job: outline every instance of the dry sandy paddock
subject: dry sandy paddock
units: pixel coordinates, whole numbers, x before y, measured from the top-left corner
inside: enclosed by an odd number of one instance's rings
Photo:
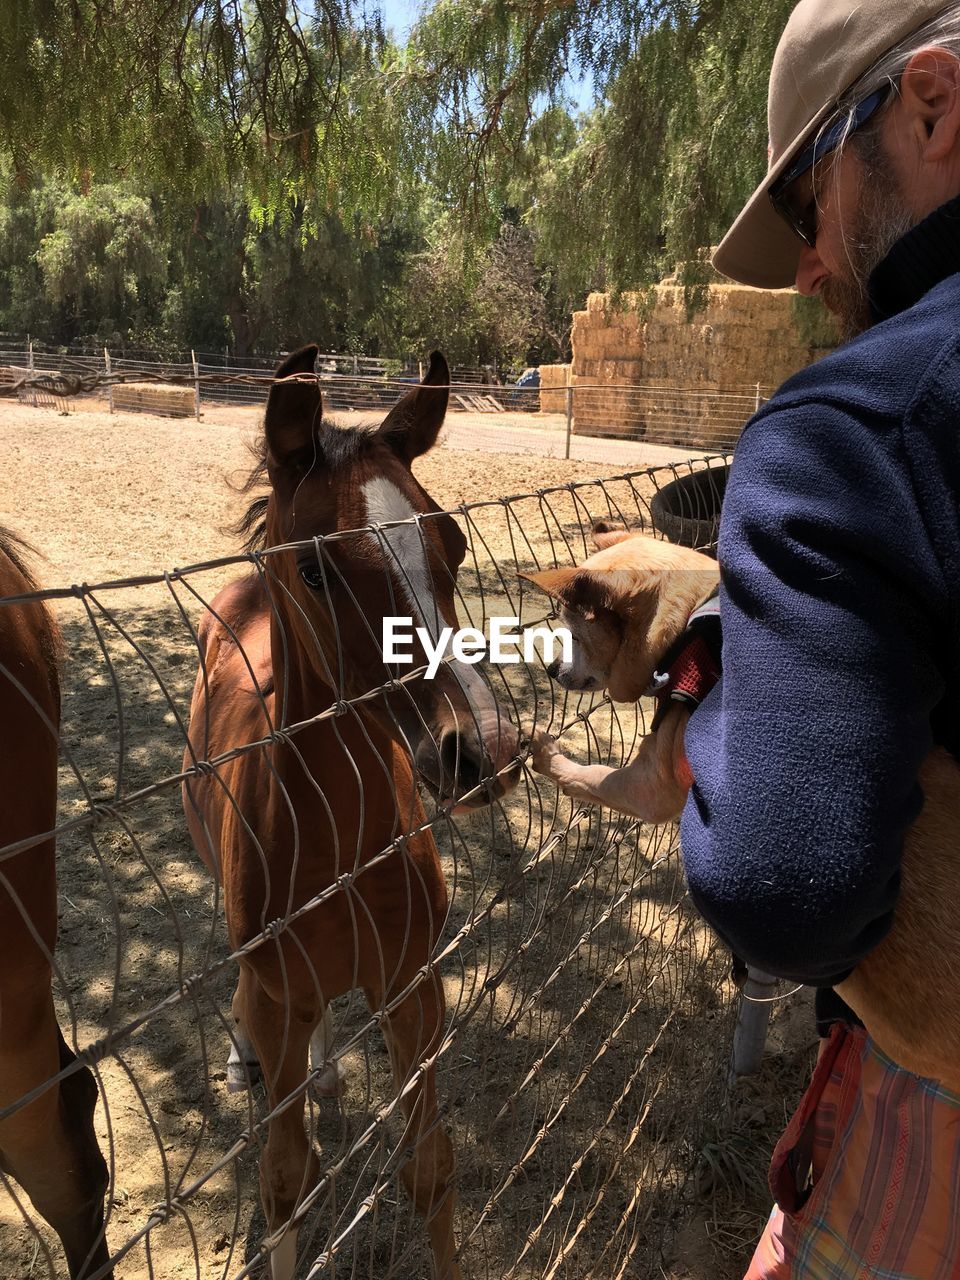
[[[439,1088],[458,1155],[463,1272],[469,1277],[686,1277],[715,1280],[736,1276],[760,1218],[763,1149],[785,1110],[772,1075],[748,1087],[725,1112],[722,1105],[731,1005],[723,957],[685,905],[671,829],[640,829],[604,812],[571,817],[570,803],[527,778],[505,805],[436,833],[453,901],[445,937],[463,939],[441,970],[456,1033],[441,1058]],[[200,972],[227,954],[216,894],[189,846],[175,786],[142,799],[121,822],[109,818],[60,841],[62,1024],[80,1045],[114,1034],[116,1049],[102,1063],[98,1132],[113,1169],[108,1232],[114,1249],[145,1227],[153,1208],[173,1200],[177,1209],[118,1263],[117,1280],[226,1280],[240,1272],[264,1231],[256,1184],[256,1143],[227,1152],[259,1119],[263,1092],[229,1095],[224,1076],[232,969],[224,968],[193,998],[158,1011],[182,976]],[[227,527],[240,503],[224,481],[245,469],[255,412],[209,408],[202,423],[78,410],[68,415],[4,403],[0,409],[0,518],[37,547],[36,571],[46,587],[95,584],[202,563],[235,553]],[[61,821],[87,813],[90,798],[125,796],[178,771],[196,655],[188,625],[236,566],[199,571],[183,584],[100,589],[56,604],[66,643]],[[376,1031],[346,1051],[347,1089],[341,1100],[311,1107],[311,1122],[335,1175],[304,1233],[305,1264],[327,1251],[326,1277],[419,1277],[431,1274],[422,1231],[394,1177],[370,1207],[368,1198],[397,1136],[388,1120],[357,1152],[354,1145],[391,1094],[386,1054]],[[584,555],[583,526],[591,514],[640,513],[652,486],[645,482],[553,494],[473,510],[464,522],[473,547],[461,573],[462,607],[475,621],[515,605],[526,622],[544,614],[542,599],[518,593],[515,566],[572,561]],[[417,463],[418,478],[441,506],[452,508],[583,480],[626,468],[441,447]],[[521,668],[494,676],[498,694],[522,721],[551,719],[574,750],[616,759],[631,751],[643,720],[557,698],[545,673]],[[64,1274],[53,1236],[28,1230],[0,1186],[0,1278]],[[785,1014],[790,1088],[802,1077],[809,1036]],[[350,999],[336,1002],[338,1044],[362,1028],[366,1012]],[[690,1195],[695,1180],[710,1195],[694,1212]]]

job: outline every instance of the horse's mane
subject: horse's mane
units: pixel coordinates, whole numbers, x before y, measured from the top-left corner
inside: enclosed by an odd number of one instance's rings
[[[0,525],[0,552],[8,558],[27,582],[31,590],[38,590],[38,582],[24,556],[31,555],[35,556],[39,554],[34,546],[5,526]]]
[[[318,462],[333,473],[373,450],[379,428],[376,424],[344,427],[329,419],[322,419],[315,434],[314,444],[291,456],[286,465],[306,473]],[[268,447],[265,433],[261,433],[251,446],[253,465],[244,478],[234,486],[240,495],[254,495],[243,513],[228,529],[229,534],[239,539],[244,552],[250,554],[266,549],[266,513],[270,495],[261,491],[267,483],[267,461]]]
[[[59,689],[60,666],[63,654],[63,644],[61,632],[46,602],[37,600],[34,605],[42,616],[38,634],[41,650],[54,688]],[[30,543],[7,527],[0,525],[0,555],[5,556],[26,583],[29,591],[40,591],[38,581],[26,559],[28,555],[39,556],[39,552]],[[9,594],[23,594],[19,589]],[[0,586],[0,596],[4,588]]]
[[[243,514],[228,528],[228,532],[239,539],[243,551],[250,554],[266,548],[266,514],[269,498],[268,494],[260,492],[267,480],[267,448],[265,435],[261,435],[251,446],[254,462],[249,474],[233,487],[242,495],[254,495]]]

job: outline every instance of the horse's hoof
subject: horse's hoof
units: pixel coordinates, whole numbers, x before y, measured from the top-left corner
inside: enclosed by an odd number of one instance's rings
[[[338,1059],[326,1064],[316,1077],[313,1083],[313,1087],[317,1096],[324,1098],[333,1098],[342,1096],[346,1090],[346,1073],[341,1061]]]
[[[235,1047],[232,1047],[226,1070],[226,1085],[228,1093],[246,1092],[262,1080],[262,1072],[259,1062],[255,1059],[243,1060],[240,1056]]]

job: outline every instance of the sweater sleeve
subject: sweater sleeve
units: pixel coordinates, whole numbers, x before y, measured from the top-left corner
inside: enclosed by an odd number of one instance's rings
[[[721,528],[723,677],[687,726],[686,747],[695,781],[681,820],[681,846],[694,904],[740,957],[778,976],[823,987],[840,981],[887,932],[896,902],[904,832],[922,807],[917,771],[931,744],[929,715],[944,691],[936,650],[945,643],[947,592],[913,492],[898,430],[870,431],[852,416],[828,405],[793,405],[756,418],[744,432],[732,467]]]

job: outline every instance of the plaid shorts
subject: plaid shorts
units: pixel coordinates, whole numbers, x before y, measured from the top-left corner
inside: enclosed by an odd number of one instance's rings
[[[744,1280],[960,1280],[960,1096],[901,1069],[876,1048],[861,1028],[853,1029],[837,1023],[824,1047],[810,1086],[775,1151],[769,1181],[776,1203]]]

